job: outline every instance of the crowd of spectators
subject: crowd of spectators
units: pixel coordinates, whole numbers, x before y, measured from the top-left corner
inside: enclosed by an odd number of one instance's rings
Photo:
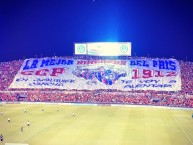
[[[13,79],[19,70],[23,62],[22,60],[17,60],[19,61],[2,62],[0,62],[0,90],[8,90],[9,85],[10,85],[13,80]]]
[[[39,89],[9,89],[9,85],[10,85],[21,66],[24,60],[18,60],[20,61],[2,62],[0,64],[0,101],[19,101],[42,102],[61,102],[94,103],[101,104],[99,103],[110,104],[124,104],[147,105],[166,106],[185,107],[189,107],[193,108],[193,62],[180,61],[181,74],[182,86],[182,90],[177,92],[167,92],[145,91],[138,91],[122,92],[113,90],[111,91],[99,90],[101,91],[78,91],[74,90],[70,91],[65,90]]]
[[[72,92],[68,93],[62,92],[38,92],[27,91],[22,93],[18,92],[17,93],[9,92],[0,93],[0,100],[3,101],[18,101],[39,102],[54,102],[59,103],[57,102],[74,103],[86,103],[107,104],[120,104],[149,105],[162,106],[183,107],[188,107],[193,108],[193,97],[177,96],[175,94],[167,93],[161,93],[159,94],[154,92],[154,93],[136,93],[129,92],[131,93],[107,92],[97,92],[93,91],[85,92],[80,93],[79,91],[77,92]]]

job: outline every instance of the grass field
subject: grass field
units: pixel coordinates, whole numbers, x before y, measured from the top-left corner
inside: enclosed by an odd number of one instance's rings
[[[87,106],[43,105],[36,105],[13,104],[9,105],[7,104],[0,107],[0,111],[4,112],[0,119],[0,131],[4,136],[4,143],[1,142],[0,145],[4,145],[6,143],[26,143],[30,145],[193,145],[193,120],[191,117],[193,111],[189,110],[175,110],[152,108],[114,107],[100,106],[102,107]],[[24,115],[24,108],[27,108],[28,113]],[[26,124],[29,119],[30,123],[30,128]],[[11,123],[8,123],[7,118],[11,118]],[[22,125],[24,128],[23,132],[20,131]],[[71,116],[74,111],[75,117]],[[44,110],[42,113],[41,109],[43,106]]]

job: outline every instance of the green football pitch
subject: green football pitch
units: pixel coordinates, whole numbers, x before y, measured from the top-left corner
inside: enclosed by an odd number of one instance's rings
[[[21,104],[3,104],[0,108],[3,114],[0,118],[0,134],[3,134],[4,138],[4,142],[0,142],[0,145],[4,145],[6,143],[22,143],[32,145],[193,145],[193,121],[192,116],[193,110],[180,110],[157,108],[135,107],[119,107],[97,106],[73,106],[63,105]],[[27,126],[28,119],[30,122],[30,127]],[[26,115],[24,111],[25,107],[27,111]],[[8,124],[8,118],[12,121]],[[23,125],[23,132],[21,132],[21,128]],[[43,106],[44,111],[40,110]],[[74,112],[75,116],[72,116]]]

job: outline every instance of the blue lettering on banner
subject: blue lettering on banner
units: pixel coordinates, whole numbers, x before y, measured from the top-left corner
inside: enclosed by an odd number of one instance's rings
[[[176,70],[176,65],[175,61],[169,60],[153,60],[153,67],[156,67],[160,69],[161,70],[165,69],[166,70]]]
[[[41,64],[40,67],[48,66],[49,64],[49,59],[45,60],[43,59]]]
[[[61,79],[57,79],[47,78],[43,79],[37,78],[35,81],[35,79],[32,81],[37,82],[54,82],[67,83],[75,83],[75,80],[71,80]]]
[[[33,82],[28,85],[30,86],[63,86],[63,83],[58,83],[44,82]]]
[[[156,83],[156,84],[160,82],[160,80],[139,80],[139,83]],[[132,80],[121,80],[121,82],[127,84],[132,83]]]
[[[127,84],[132,83],[132,80],[121,80],[121,82]]]
[[[26,78],[18,78],[17,77],[16,82],[27,81],[29,80]]]
[[[59,79],[49,79],[51,78],[41,79],[37,78],[36,80],[32,80],[34,81],[28,85],[31,86],[64,86],[65,83],[75,83],[75,80],[71,80]]]
[[[149,65],[146,60],[130,60],[130,66],[140,66],[149,67]]]
[[[138,82],[143,83],[157,83],[161,81],[159,80],[141,80]]]
[[[169,63],[171,71],[172,70],[176,70],[176,63],[175,62],[170,60]]]
[[[73,60],[59,59],[44,59],[46,60],[43,59],[41,64],[40,67],[50,66],[55,65],[73,65]]]
[[[169,60],[151,60],[152,62],[153,67],[158,68],[161,70],[176,70],[176,65],[175,61]],[[139,66],[146,67],[150,67],[150,65],[149,65],[147,60],[130,60],[130,64],[128,65],[133,66]]]
[[[30,69],[32,69],[37,68],[38,60],[36,59],[37,60],[33,60],[32,65],[31,63],[31,67],[29,63],[30,60],[27,60],[24,67],[23,66],[23,70]]]
[[[125,85],[124,87],[125,89],[130,88],[130,89],[141,88],[141,89],[144,88],[170,88],[173,86],[170,84],[135,84],[137,85],[131,84],[133,85]]]
[[[177,81],[176,80],[172,80],[168,83],[177,83]]]
[[[30,60],[26,60],[24,65],[23,70],[32,69],[38,68],[38,63],[39,65],[39,67],[56,66],[57,65],[73,65],[74,63],[74,61],[70,59],[69,60],[65,59],[42,59],[41,61],[37,59],[35,59],[31,61]]]

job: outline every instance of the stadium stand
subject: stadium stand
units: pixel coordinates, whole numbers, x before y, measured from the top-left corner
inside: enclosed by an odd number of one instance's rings
[[[177,92],[157,91],[137,91],[135,90],[127,92],[123,92],[115,90],[100,90],[92,91],[84,90],[80,91],[74,90],[70,90],[48,89],[9,89],[9,85],[10,85],[21,66],[24,60],[18,60],[20,61],[2,62],[0,64],[0,101],[18,101],[41,102],[63,102],[84,103],[88,103],[123,104],[147,105],[161,106],[182,107],[193,108],[193,62],[179,61],[181,70],[182,90]]]

